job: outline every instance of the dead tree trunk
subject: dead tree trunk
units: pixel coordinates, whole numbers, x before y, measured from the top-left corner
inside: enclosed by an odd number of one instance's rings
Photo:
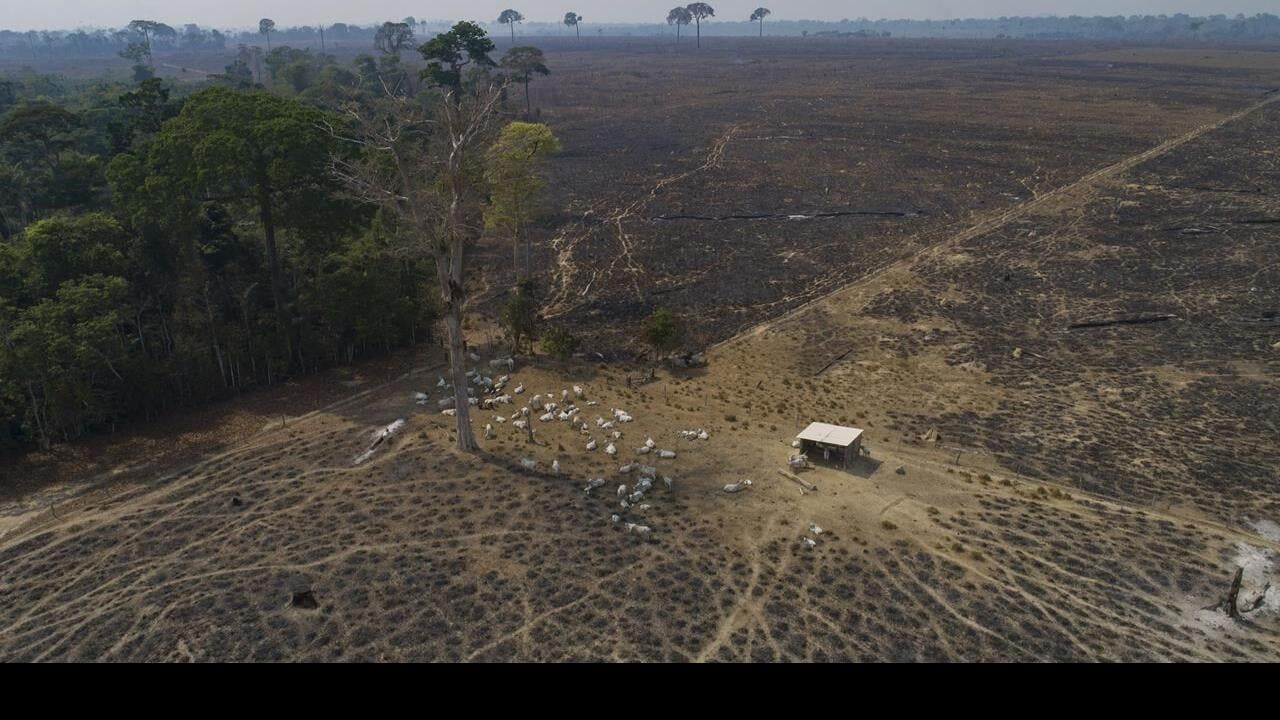
[[[1226,595],[1216,608],[1224,612],[1230,617],[1234,619],[1239,619],[1238,600],[1238,596],[1241,588],[1243,572],[1243,567],[1237,569],[1234,575],[1229,589]]]

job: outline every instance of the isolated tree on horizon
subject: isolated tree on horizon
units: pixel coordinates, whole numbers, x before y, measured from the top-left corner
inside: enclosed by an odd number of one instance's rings
[[[507,9],[502,11],[497,20],[498,23],[509,25],[511,30],[511,39],[514,44],[514,25],[524,20],[524,15],[513,9]]]
[[[696,46],[700,48],[700,20],[709,17],[713,17],[715,13],[714,9],[707,3],[699,2],[686,5],[686,9],[693,18],[695,22],[697,34],[697,42]]]
[[[563,23],[567,26],[572,26],[575,30],[576,37],[580,40],[580,35],[578,27],[583,18],[575,12],[567,12],[564,17]]]
[[[675,25],[677,32],[677,42],[679,42],[680,36],[680,29],[682,25],[689,25],[693,20],[693,16],[686,7],[675,7],[668,12],[667,21],[669,25]]]
[[[771,14],[771,10],[763,7],[759,7],[754,10],[750,17],[750,20],[758,22],[760,27],[759,36],[762,37],[763,31],[763,21],[765,17]]]
[[[275,32],[275,20],[268,18],[263,18],[257,21],[257,32],[266,36],[266,50],[269,54],[271,50],[271,33]]]
[[[524,85],[525,90],[527,115],[531,115],[531,105],[529,89],[532,74],[547,75],[551,73],[545,63],[545,56],[539,48],[528,46],[512,47],[504,56],[499,64],[502,68],[512,71],[513,77]]]
[[[149,66],[154,70],[154,65],[152,57],[152,37],[160,28],[163,24],[156,21],[146,20],[133,20],[128,24],[127,28],[134,32],[142,34],[145,48],[145,55],[148,61]]]

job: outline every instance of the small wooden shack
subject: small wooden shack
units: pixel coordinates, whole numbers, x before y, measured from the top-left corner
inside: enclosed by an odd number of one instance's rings
[[[834,465],[847,470],[851,468],[860,454],[862,429],[815,422],[805,428],[797,437],[800,443],[800,449],[811,461]]]

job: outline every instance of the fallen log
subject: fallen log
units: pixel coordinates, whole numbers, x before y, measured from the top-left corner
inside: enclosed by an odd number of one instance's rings
[[[739,220],[789,220],[818,219],[861,216],[862,217],[889,217],[904,218],[925,216],[924,212],[919,210],[899,211],[849,209],[851,210],[818,211],[810,213],[739,213],[720,215],[668,214],[653,216],[651,221],[678,221],[683,220],[692,221],[719,222]]]
[[[1177,315],[1167,314],[1160,315],[1146,315],[1131,317],[1079,322],[1068,324],[1068,330],[1103,327],[1118,325],[1127,325],[1146,324],[1166,321],[1176,319]]]
[[[1197,235],[1220,234],[1224,231],[1220,228],[1215,226],[1181,226],[1177,227],[1164,228],[1164,232],[1177,232],[1184,235]]]
[[[814,378],[820,375],[828,369],[841,361],[854,351],[856,347],[855,345],[831,360],[814,373]]]
[[[808,491],[817,491],[817,486],[807,482],[796,475],[786,470],[778,469],[778,473],[789,479],[799,484]]]

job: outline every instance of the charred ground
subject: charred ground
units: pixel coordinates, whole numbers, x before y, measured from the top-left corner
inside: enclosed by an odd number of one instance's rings
[[[766,316],[781,313],[909,255],[984,215],[1009,208],[1256,101],[1280,82],[1273,59],[1229,51],[1182,51],[1183,64],[1133,62],[1131,56],[1073,44],[896,42],[754,43],[738,41],[692,57],[683,49],[646,45],[613,55],[559,48],[550,56],[557,71],[534,87],[537,104],[564,141],[566,151],[551,164],[556,207],[567,208],[543,243],[544,281],[552,301],[548,314],[594,336],[598,351],[634,349],[626,329],[657,306],[690,314],[705,341],[719,341]],[[1207,53],[1216,63],[1197,64]]]

